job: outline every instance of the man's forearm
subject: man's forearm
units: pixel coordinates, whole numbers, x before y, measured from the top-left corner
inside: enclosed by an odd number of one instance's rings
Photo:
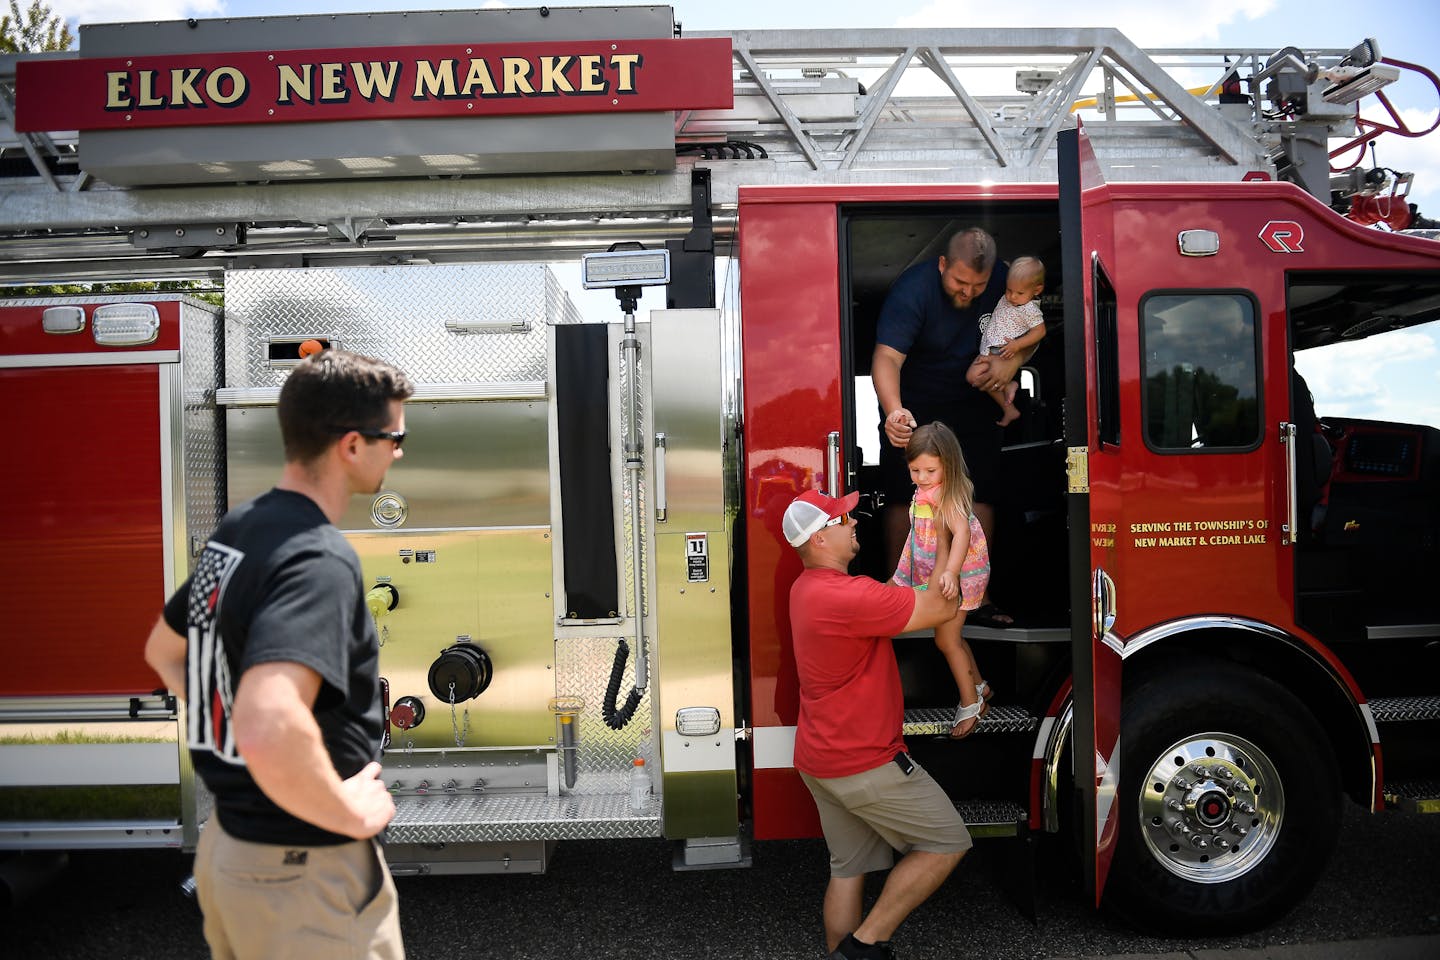
[[[186,693],[186,640],[168,626],[163,616],[158,619],[146,641],[144,656],[147,663],[159,676],[166,688],[173,694],[184,700]]]
[[[237,745],[256,784],[267,797],[291,815],[328,831],[349,836],[355,831],[357,818],[346,802],[342,790],[342,780],[325,748],[321,732],[311,713],[301,705],[282,702],[266,706],[261,717],[235,710]]]
[[[902,407],[900,391],[900,364],[892,357],[877,350],[872,359],[871,372],[872,384],[883,413],[887,415]]]

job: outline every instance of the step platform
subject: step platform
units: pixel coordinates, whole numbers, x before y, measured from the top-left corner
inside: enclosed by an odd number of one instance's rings
[[[1434,779],[1407,781],[1387,782],[1384,789],[1384,797],[1388,806],[1410,813],[1433,814],[1440,813],[1440,780]]]
[[[985,716],[980,718],[974,734],[1029,733],[1039,729],[1039,719],[1029,714],[1022,706],[993,704]],[[905,736],[923,736],[928,735],[948,737],[953,726],[956,706],[911,708],[905,711],[902,731]]]
[[[650,797],[646,813],[637,814],[630,811],[628,793],[550,796],[544,794],[498,793],[473,796],[401,796],[395,798],[397,813],[385,833],[388,844],[454,844],[511,841],[631,838],[662,836],[660,798]]]

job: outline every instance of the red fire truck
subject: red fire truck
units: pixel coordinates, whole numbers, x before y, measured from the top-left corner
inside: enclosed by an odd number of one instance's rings
[[[12,506],[0,576],[9,587],[0,682],[0,843],[10,883],[50,850],[193,844],[209,804],[187,761],[185,706],[141,662],[147,628],[226,508],[267,489],[282,461],[272,406],[307,340],[388,357],[417,380],[405,460],[340,522],[362,559],[380,639],[389,726],[384,775],[398,801],[388,849],[396,873],[540,872],[560,839],[662,836],[675,840],[677,868],[743,865],[756,841],[819,835],[814,807],[791,762],[798,703],[786,597],[800,563],[779,532],[782,509],[803,489],[862,492],[857,572],[884,579],[870,358],[884,294],[905,267],[935,259],[957,226],[986,226],[1006,258],[1031,253],[1048,265],[1047,340],[1021,374],[1023,416],[1005,430],[992,592],[1017,622],[964,628],[997,698],[974,738],[947,738],[957,694],[928,636],[897,636],[909,744],[981,836],[1009,837],[1033,871],[1039,842],[1075,847],[1095,900],[1148,927],[1236,929],[1267,923],[1304,895],[1330,850],[1344,804],[1436,811],[1440,702],[1440,433],[1419,415],[1381,422],[1316,410],[1299,371],[1310,352],[1434,321],[1440,312],[1440,242],[1368,226],[1386,189],[1402,200],[1406,174],[1329,172],[1330,139],[1371,137],[1354,104],[1417,66],[1385,60],[1372,40],[1352,49],[1212,50],[1162,65],[1112,30],[789,31],[682,37],[665,6],[286,18],[84,27],[77,54],[11,58],[13,130],[0,185],[0,278],[16,295],[0,306],[0,394],[20,425],[0,469],[2,501]],[[646,759],[654,791],[635,808],[626,787],[634,758]],[[997,70],[1015,72],[1015,94],[984,86]],[[189,280],[187,293],[114,285]]]

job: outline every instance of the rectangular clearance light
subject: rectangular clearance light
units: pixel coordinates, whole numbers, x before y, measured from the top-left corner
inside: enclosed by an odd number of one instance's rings
[[[151,343],[157,339],[160,322],[156,305],[143,303],[115,303],[97,307],[92,316],[92,329],[95,343],[107,346],[131,346]]]
[[[704,706],[692,706],[678,709],[676,716],[676,732],[683,736],[712,736],[719,732],[720,726],[720,713],[717,708]]]
[[[668,250],[657,251],[633,250],[586,254],[582,256],[582,288],[587,289],[598,289],[628,286],[666,285],[670,279]]]
[[[48,334],[70,334],[81,332],[85,325],[85,316],[83,307],[77,306],[58,306],[45,309],[42,314],[42,330]]]

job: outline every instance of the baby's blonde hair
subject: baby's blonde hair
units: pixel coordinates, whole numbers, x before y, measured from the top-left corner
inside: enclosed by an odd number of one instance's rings
[[[1011,262],[1007,277],[1009,281],[1028,284],[1043,284],[1045,280],[1045,268],[1043,264],[1038,258],[1030,256],[1022,256]]]
[[[939,461],[944,474],[937,500],[942,516],[951,527],[965,523],[973,511],[974,497],[974,484],[970,477],[958,440],[953,432],[940,420],[919,427],[913,432],[904,452],[908,463],[925,454],[934,455]]]

